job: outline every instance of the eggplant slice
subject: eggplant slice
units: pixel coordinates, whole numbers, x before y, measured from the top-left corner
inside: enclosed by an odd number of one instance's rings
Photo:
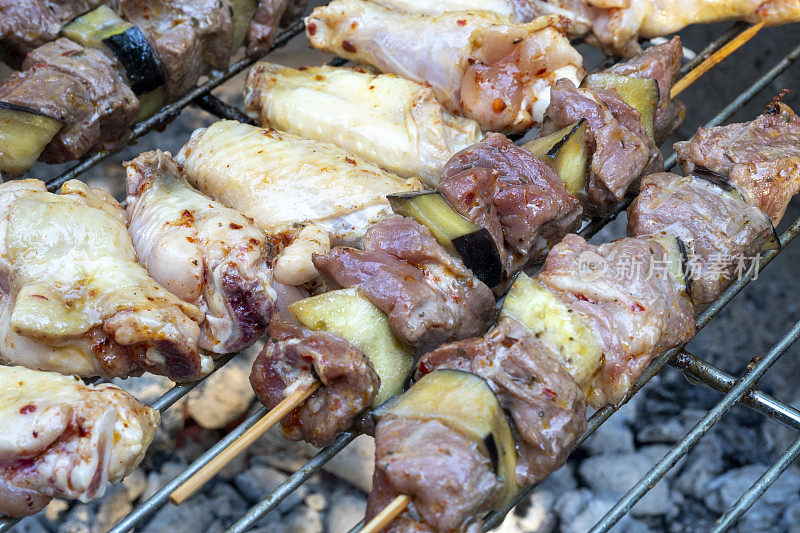
[[[488,230],[475,224],[456,211],[439,192],[424,191],[387,196],[394,213],[413,219],[428,228],[439,243],[452,253],[457,254],[478,279],[490,287],[496,286],[502,279],[503,265],[497,246]]]
[[[400,342],[392,333],[387,316],[355,288],[331,291],[320,295],[301,300],[290,306],[289,310],[301,324],[315,331],[326,331],[339,334],[363,352],[370,360],[380,379],[380,387],[373,405],[379,405],[391,397],[401,393],[414,365],[413,356],[405,350]]]
[[[61,121],[35,110],[12,104],[0,102],[0,172],[5,175],[15,176],[23,174],[31,168],[41,153],[63,126]]]

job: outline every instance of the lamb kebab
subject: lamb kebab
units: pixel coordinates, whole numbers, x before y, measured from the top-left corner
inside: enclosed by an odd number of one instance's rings
[[[669,173],[652,174],[643,180],[640,194],[630,207],[628,214],[628,234],[635,236],[667,234],[679,236],[688,248],[692,297],[697,307],[701,308],[710,303],[736,274],[745,272],[750,262],[765,245],[774,239],[773,225],[778,226],[790,199],[800,190],[800,120],[790,108],[776,99],[767,106],[768,111],[751,122],[698,130],[693,138],[675,145],[681,167],[687,175],[684,177]]]
[[[172,0],[120,0],[118,13],[106,5],[101,5],[59,28],[61,37],[29,50],[20,71],[13,73],[0,87],[0,171],[14,175],[24,174],[39,157],[46,162],[57,163],[78,159],[95,147],[112,148],[122,141],[131,124],[150,115],[165,104],[179,98],[195,85],[201,76],[226,67],[232,54],[247,40],[254,54],[271,43],[277,21],[291,2],[287,0],[221,0],[194,0],[187,2]],[[49,6],[52,2],[40,1],[6,7],[11,16],[3,18],[6,33],[29,35],[17,22],[27,10],[55,12]]]
[[[421,358],[417,372],[418,381],[400,399],[378,410],[376,433],[376,468],[366,516],[373,517],[398,495],[406,495],[410,504],[390,525],[388,531],[437,531],[480,530],[480,516],[508,500],[506,494],[517,486],[539,481],[560,466],[585,425],[584,402],[596,407],[618,403],[655,354],[686,342],[695,334],[686,249],[678,236],[688,235],[699,243],[688,251],[701,255],[709,238],[724,238],[732,254],[764,243],[763,215],[752,218],[752,205],[719,198],[730,190],[708,191],[709,180],[700,180],[691,194],[685,194],[692,181],[675,186],[676,177],[661,194],[668,202],[650,198],[636,201],[648,207],[631,206],[638,221],[631,227],[642,227],[650,211],[656,213],[655,226],[663,229],[595,247],[576,235],[570,235],[552,249],[540,274],[532,279],[521,273],[505,300],[498,325],[483,337],[444,345]],[[727,126],[707,145],[700,144],[703,131],[691,143],[708,151],[729,146],[732,139],[739,141],[737,148],[754,154],[768,168],[786,168],[797,156],[791,146],[797,132],[797,120],[788,108],[773,102],[770,112],[750,123]],[[516,451],[516,480],[509,480],[507,468],[500,467],[508,450],[497,452],[506,441],[465,414],[490,404],[483,400],[472,408],[460,400],[470,395],[446,392],[466,380],[454,371],[480,377],[509,417]],[[775,208],[781,212],[798,189],[793,176],[783,175],[772,190]],[[704,231],[688,204],[694,199],[703,199],[696,209],[711,226]],[[667,224],[662,219],[681,197],[687,202]],[[709,204],[724,203],[714,214],[731,220],[709,219]],[[665,180],[664,173],[646,178],[656,190]],[[460,398],[448,406],[436,397]],[[470,468],[455,467],[449,457],[458,457],[458,463]]]
[[[467,338],[486,331],[494,322],[494,302],[487,287],[476,278],[495,286],[506,272],[509,279],[534,257],[538,257],[580,224],[581,206],[552,168],[542,160],[496,133],[457,154],[444,166],[438,191],[389,196],[394,211],[407,217],[393,216],[373,224],[367,231],[361,249],[340,246],[313,256],[313,264],[329,286],[355,290],[386,315],[393,336],[411,353],[421,355],[448,341]],[[297,355],[298,346],[310,342],[308,332],[287,337],[282,330],[278,341],[266,348],[257,361],[250,379],[261,401],[272,409],[303,383],[314,382],[312,369],[307,365],[299,378],[302,358]],[[314,443],[330,442],[337,432],[348,426],[356,415],[370,403],[362,395],[351,394],[350,409],[328,414],[327,422],[345,415],[333,425],[321,426],[310,418],[311,412],[320,419],[332,401],[306,401],[293,416],[284,419],[284,431],[293,438],[308,438],[314,432]],[[294,312],[304,325],[353,337],[353,332],[333,324],[332,315],[346,313],[343,301],[338,307],[309,315]],[[336,358],[317,348],[313,367],[321,377]],[[352,374],[349,392],[365,390],[364,382],[368,376]],[[325,387],[314,393],[319,399],[339,392],[337,387]],[[315,298],[329,307],[332,292]],[[292,310],[303,307],[299,301]],[[347,377],[337,383],[343,387]]]
[[[47,192],[43,181],[21,180],[0,184],[0,233],[2,292],[0,303],[0,360],[5,363],[81,376],[126,377],[147,371],[168,376],[175,381],[194,381],[212,369],[212,359],[199,351],[198,344],[203,313],[196,306],[183,302],[152,280],[137,262],[133,244],[126,228],[124,211],[110,195],[100,190],[91,190],[81,182],[72,180],[64,184],[59,195]]]
[[[12,517],[31,515],[42,509],[54,498],[78,499],[84,503],[102,496],[109,482],[118,482],[138,466],[154,436],[160,418],[158,411],[140,403],[131,395],[112,384],[89,386],[83,384],[78,378],[17,367],[0,366],[0,420],[3,430],[0,440],[0,513]]]
[[[565,19],[558,17],[543,17],[527,24],[516,23],[501,15],[485,11],[456,12],[432,16],[391,10],[374,3],[357,0],[335,0],[325,6],[316,8],[306,20],[306,33],[313,47],[416,81],[430,84],[439,99],[452,113],[475,119],[484,130],[510,133],[521,132],[540,122],[549,101],[549,89],[556,80],[566,78],[578,84],[585,73],[581,57],[565,37]]]

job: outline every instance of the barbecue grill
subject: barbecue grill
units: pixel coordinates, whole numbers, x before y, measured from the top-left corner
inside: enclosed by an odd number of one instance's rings
[[[736,377],[679,347],[658,355],[625,398],[626,402],[668,363],[682,371],[693,384],[711,387],[725,396],[659,461],[626,493],[590,531],[596,532],[608,531],[738,402],[798,432],[798,438],[716,522],[713,531],[724,531],[733,526],[738,520],[800,454],[800,411],[769,396],[756,388],[758,381],[800,336],[800,320],[763,356],[753,360],[743,375]],[[217,117],[253,123],[240,109],[226,104],[211,94],[214,89],[254,63],[255,59],[247,58],[234,63],[226,70],[216,74],[181,98],[132,128],[129,144],[153,130],[165,127],[189,106],[195,106]],[[144,523],[155,511],[167,504],[173,491],[265,416],[268,410],[262,406],[201,456],[184,471],[126,516],[111,532],[118,533],[129,531]],[[250,528],[313,475],[328,461],[357,437],[357,432],[351,431],[341,434],[332,445],[322,450],[234,523],[229,532],[243,532]],[[800,233],[799,217],[778,237],[782,248],[763,252],[754,268],[727,287],[713,303],[697,316],[697,331],[704,327],[768,264]],[[725,107],[704,126],[708,127],[723,124],[758,95],[766,101],[769,97],[760,93],[800,57],[800,41],[786,44],[792,48],[768,71]],[[48,189],[53,192],[70,179],[79,178],[89,169],[115,154],[105,150],[91,155],[65,172],[47,181]],[[735,23],[710,43],[681,69],[685,74],[748,27],[745,23]],[[199,384],[191,383],[176,386],[151,404],[163,413]],[[585,238],[595,235],[627,207],[630,200],[610,216],[589,221],[578,233]],[[486,521],[486,529],[498,526],[509,511],[530,494],[533,488],[529,486],[502,510],[492,513]],[[583,436],[578,440],[578,446],[616,411],[607,406],[593,415]],[[278,49],[303,32],[303,21],[298,19],[276,38],[271,51]],[[18,521],[0,517],[0,533],[10,531]],[[216,360],[216,371],[236,355],[232,354]],[[667,170],[675,166],[676,158],[674,154],[664,162]],[[337,59],[330,64],[341,65],[346,61]]]

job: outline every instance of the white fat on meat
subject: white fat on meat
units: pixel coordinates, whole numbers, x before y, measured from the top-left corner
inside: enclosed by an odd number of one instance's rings
[[[75,377],[14,367],[0,366],[0,451],[0,512],[9,516],[22,516],[36,513],[54,497],[79,500],[86,502],[103,495],[109,482],[118,482],[139,464],[154,436],[160,418],[158,411],[138,402],[135,398],[115,385],[107,384],[88,386]]]

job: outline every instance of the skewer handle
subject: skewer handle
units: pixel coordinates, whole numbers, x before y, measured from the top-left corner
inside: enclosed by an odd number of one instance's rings
[[[368,523],[362,528],[361,533],[378,533],[390,523],[398,515],[407,507],[411,500],[409,496],[399,495]]]
[[[312,394],[321,387],[321,383],[318,381],[307,388],[301,388],[295,391],[284,399],[280,403],[218,455],[211,460],[170,494],[170,502],[175,505],[179,505],[188,499],[237,456],[246,449],[281,419],[301,404]]]
[[[747,28],[729,42],[707,58],[677,82],[672,88],[670,92],[670,97],[674,99],[676,97],[698,79],[713,67],[755,36],[764,26],[766,22],[762,21]]]

